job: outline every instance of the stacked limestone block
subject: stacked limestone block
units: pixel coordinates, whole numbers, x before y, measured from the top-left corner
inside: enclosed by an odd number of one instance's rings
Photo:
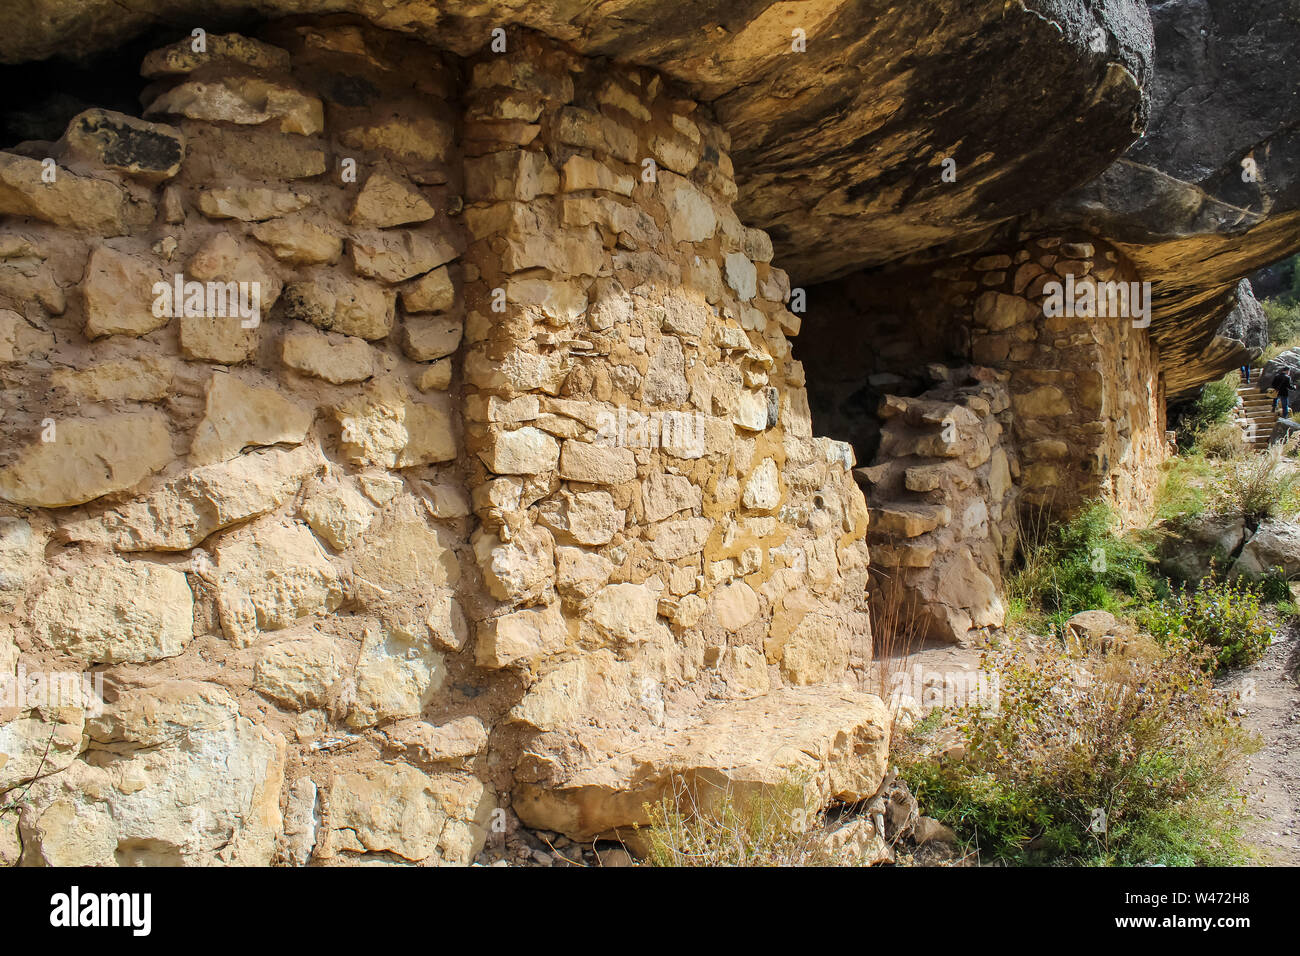
[[[1095,283],[1131,283],[1141,278],[1119,252],[1088,237],[1042,237],[1012,252],[984,255],[939,274],[952,287],[951,301],[971,316],[971,357],[976,362],[1010,372],[1015,441],[1025,467],[1020,483],[1026,505],[1065,513],[1092,499],[1102,498],[1114,504],[1125,521],[1138,521],[1151,510],[1166,450],[1163,388],[1156,351],[1142,317],[1045,315],[1046,285],[1073,276],[1077,296]]]
[[[785,306],[790,290],[765,234],[742,226],[729,206],[736,193],[724,132],[651,73],[627,69],[588,71],[553,47],[513,36],[509,55],[484,54],[470,63],[466,104],[467,343],[465,408],[477,529],[472,540],[486,600],[473,610],[478,665],[510,673],[523,692],[504,722],[521,733],[514,809],[526,823],[586,838],[645,820],[642,805],[703,773],[736,789],[807,770],[811,799],[851,799],[870,788],[883,756],[876,701],[851,691],[872,652],[866,610],[866,512],[849,474],[852,453],[841,443],[813,438],[800,365],[787,344],[800,322]],[[848,756],[855,746],[874,755],[865,765]]]
[[[464,63],[366,26],[323,22],[283,26],[262,41],[209,35],[201,52],[188,39],[145,59],[144,120],[94,110],[75,119],[62,141],[0,154],[0,347],[5,438],[0,454],[0,674],[97,671],[105,679],[105,712],[62,706],[0,707],[0,788],[22,796],[0,819],[0,857],[30,863],[468,862],[518,814],[579,837],[637,822],[643,800],[626,764],[636,745],[661,790],[702,772],[744,785],[803,773],[812,800],[861,799],[879,785],[887,742],[879,700],[853,690],[871,645],[865,609],[866,513],[844,446],[812,437],[800,369],[785,338],[798,329],[766,237],[735,220],[725,135],[653,76],[579,60],[512,34],[508,55]],[[204,284],[257,283],[259,319],[157,310],[157,288],[177,276]],[[600,410],[701,413],[700,445],[665,448],[617,429],[602,445]],[[595,812],[568,816],[577,787]],[[657,182],[640,179],[645,157],[657,160]]]
[[[423,760],[386,761],[460,673],[455,660],[469,638],[457,591],[469,523],[458,409],[446,390],[460,333],[453,271],[464,242],[452,213],[461,169],[453,141],[456,71],[423,47],[366,47],[359,32],[302,30],[284,48],[238,37],[210,37],[202,53],[187,40],[146,58],[145,122],[94,110],[73,121],[63,141],[48,148],[59,165],[56,183],[26,185],[47,207],[58,190],[94,189],[115,198],[65,220],[32,202],[2,225],[7,244],[24,243],[30,272],[6,268],[5,304],[23,314],[22,351],[7,368],[6,458],[0,492],[10,506],[9,540],[23,543],[10,633],[28,670],[102,668],[111,702],[103,716],[59,729],[66,769],[32,788],[19,819],[27,863],[262,863],[380,853],[415,861],[469,861],[483,843],[494,797],[466,763],[486,744],[485,725],[461,725]],[[158,313],[153,285],[179,273],[187,280],[259,283],[260,319]],[[55,717],[34,712],[19,733],[38,744]],[[53,423],[52,441],[42,442],[41,421]],[[438,730],[456,715],[436,712]]]
[[[1015,553],[1019,464],[1010,443],[1011,401],[1005,380],[1010,376],[985,368],[935,366],[933,372],[942,382],[916,397],[887,396],[878,411],[884,423],[876,464],[856,472],[867,489],[870,511],[876,622],[897,622],[918,637],[971,645],[1003,625],[1002,574]]]

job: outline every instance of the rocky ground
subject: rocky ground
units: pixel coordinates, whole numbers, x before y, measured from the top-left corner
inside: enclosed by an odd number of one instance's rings
[[[1263,738],[1264,747],[1250,759],[1249,806],[1256,818],[1249,829],[1249,841],[1259,849],[1260,862],[1270,865],[1300,865],[1300,685],[1297,681],[1297,671],[1300,667],[1300,631],[1292,624],[1280,633],[1263,659],[1254,665],[1235,673],[1225,681],[1224,688],[1242,693],[1246,724]]]

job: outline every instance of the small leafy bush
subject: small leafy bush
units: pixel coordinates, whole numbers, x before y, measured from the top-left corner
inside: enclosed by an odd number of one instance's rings
[[[1059,647],[1036,651],[1020,640],[986,656],[983,665],[999,686],[997,709],[973,707],[945,714],[943,725],[905,739],[896,750],[901,773],[925,812],[954,828],[968,848],[978,852],[982,861],[1019,864],[1202,865],[1242,862],[1247,856],[1239,843],[1237,810],[1246,758],[1260,743],[1232,717],[1230,699],[1218,693],[1188,648],[1140,641],[1108,648],[1084,645],[1063,653]]]
[[[1074,518],[1039,535],[1023,535],[1023,567],[1008,580],[1007,589],[1010,600],[1041,607],[1050,621],[1060,624],[1079,611],[1093,609],[1119,611],[1135,601],[1145,602],[1154,596],[1159,585],[1151,569],[1156,560],[1143,545],[1132,537],[1118,534],[1115,514],[1105,503],[1096,502],[1081,510]]]
[[[1238,399],[1237,391],[1239,376],[1234,372],[1206,385],[1191,406],[1183,412],[1178,430],[1179,446],[1185,450],[1190,449],[1204,432],[1211,427],[1229,421]]]
[[[1170,645],[1182,645],[1209,650],[1205,665],[1211,672],[1252,663],[1260,659],[1269,647],[1272,627],[1262,610],[1264,586],[1252,584],[1244,580],[1217,582],[1207,579],[1196,589],[1179,588],[1145,608],[1139,616],[1140,623],[1155,639]]]

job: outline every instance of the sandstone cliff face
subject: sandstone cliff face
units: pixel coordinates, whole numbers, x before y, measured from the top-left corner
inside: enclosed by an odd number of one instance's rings
[[[146,122],[99,110],[77,118],[50,152],[57,175],[45,184],[41,159],[7,153],[2,285],[8,328],[4,454],[6,649],[27,672],[99,671],[109,691],[103,715],[30,704],[3,712],[3,788],[35,781],[16,821],[24,862],[122,864],[348,861],[362,855],[425,863],[471,861],[510,806],[524,822],[588,839],[644,821],[644,803],[680,791],[737,792],[797,777],[811,806],[870,797],[883,774],[889,722],[878,699],[858,691],[870,655],[865,510],[848,445],[813,436],[800,364],[789,351],[800,324],[767,236],[736,218],[727,135],[698,105],[651,71],[584,62],[546,40],[511,33],[508,58],[488,51],[460,63],[416,42],[357,25],[309,25],[273,30],[274,43],[217,35],[197,54],[188,39],[147,57]],[[212,289],[232,296],[226,316],[211,313]]]
[[[803,282],[825,279],[862,265],[884,263],[961,235],[972,235],[1049,202],[1103,170],[1140,132],[1146,120],[1152,53],[1151,22],[1142,0],[1029,0],[1008,5],[998,0],[956,0],[919,4],[850,0],[774,3],[769,0],[636,0],[465,4],[447,0],[28,0],[0,20],[0,58],[6,61],[90,55],[159,23],[222,23],[222,18],[348,12],[467,56],[485,47],[494,28],[520,25],[561,40],[580,53],[649,66],[688,85],[732,135],[740,176],[737,212],[744,221],[771,233],[782,263]],[[952,157],[962,172],[956,185],[939,179],[940,163]],[[796,29],[808,40],[807,52],[796,47]],[[1033,95],[1024,95],[1024,78],[1033,77]]]
[[[1236,305],[1238,280],[1295,250],[1300,228],[1300,102],[1300,19],[1290,0],[1246,4],[1223,0],[1169,0],[1150,4],[1156,39],[1151,121],[1142,139],[1100,177],[1054,204],[1042,218],[1084,228],[1115,243],[1158,290],[1161,308],[1151,334],[1163,357],[1169,395],[1182,395],[1241,363],[1261,346],[1246,328],[1223,324]]]
[[[583,840],[632,832],[650,802],[673,795],[698,804],[796,779],[810,808],[872,796],[885,772],[890,715],[864,687],[873,651],[870,610],[898,586],[929,636],[972,643],[1002,625],[1001,589],[1022,508],[1058,515],[1100,496],[1135,520],[1151,505],[1165,448],[1164,403],[1257,349],[1261,316],[1240,275],[1293,248],[1294,70],[1260,78],[1229,65],[1294,40],[1282,3],[1265,4],[1266,37],[1234,3],[1052,0],[889,5],[871,0],[673,4],[661,0],[519,5],[316,0],[32,0],[0,15],[0,58],[86,57],[148,29],[181,39],[144,58],[140,117],[95,108],[76,115],[57,142],[25,142],[0,155],[0,674],[102,675],[107,706],[0,698],[0,791],[24,795],[0,820],[0,858],[32,864],[465,863],[519,822]],[[1065,283],[1072,291],[1132,288],[1148,310],[1064,313],[1048,304]],[[260,38],[217,32],[226,17]]]

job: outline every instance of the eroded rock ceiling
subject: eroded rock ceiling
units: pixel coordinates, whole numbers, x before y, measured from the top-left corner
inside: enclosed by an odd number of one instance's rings
[[[1300,98],[1295,60],[1300,42],[1300,0],[1090,0],[941,0],[896,4],[881,0],[566,0],[14,0],[0,14],[0,59],[12,63],[55,57],[84,60],[150,30],[222,29],[262,18],[349,12],[463,55],[485,47],[495,26],[521,25],[564,41],[580,52],[658,68],[710,103],[732,138],[742,219],[771,233],[778,259],[800,285],[925,254],[929,248],[975,248],[998,230],[1083,227],[1118,244],[1156,285],[1155,337],[1173,370],[1170,392],[1185,390],[1244,354],[1222,322],[1237,302],[1237,280],[1296,248]],[[955,160],[955,182],[942,177],[944,159]],[[806,51],[793,49],[797,30],[807,35]],[[1255,180],[1242,179],[1244,159],[1254,164]]]
[[[659,68],[711,103],[732,138],[743,219],[772,233],[781,261],[801,283],[813,282],[891,260],[1035,209],[1101,172],[1141,132],[1146,120],[1152,41],[1149,18],[1142,0],[1033,0],[1008,4],[997,0],[891,3],[880,0],[653,0],[488,2],[357,0],[18,0],[0,14],[0,57],[9,63],[51,57],[86,58],[158,25],[219,27],[238,18],[349,12],[465,55],[489,43],[492,27],[518,23],[567,42],[579,51]],[[941,179],[943,158],[956,160],[956,183]],[[806,52],[793,50],[796,29],[807,34]]]

